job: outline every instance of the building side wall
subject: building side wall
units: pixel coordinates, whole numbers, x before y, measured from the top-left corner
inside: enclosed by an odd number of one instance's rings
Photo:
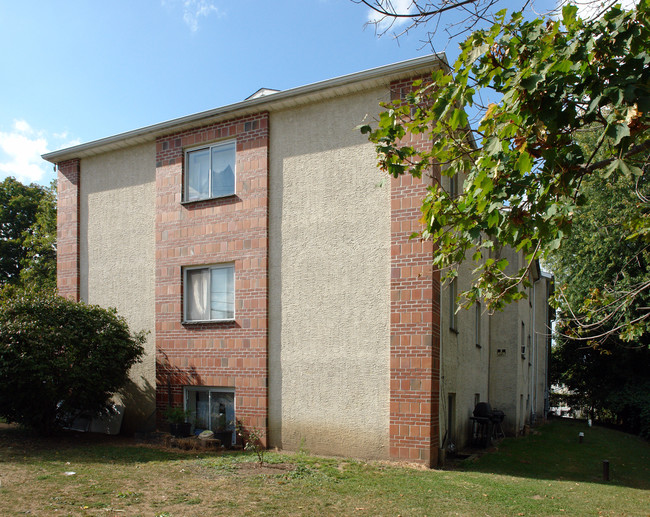
[[[440,426],[441,446],[448,449],[451,443],[457,451],[469,445],[472,429],[471,419],[477,401],[494,404],[489,395],[490,337],[491,318],[484,306],[480,307],[479,315],[480,335],[480,342],[476,343],[476,320],[477,312],[475,307],[468,309],[462,308],[456,312],[455,326],[451,326],[451,315],[452,305],[458,307],[450,294],[448,279],[441,290],[441,353],[442,359],[440,411]],[[456,281],[457,294],[470,289],[473,265],[468,261],[464,261],[460,266]]]
[[[551,338],[550,318],[549,291],[551,279],[543,274],[535,286],[535,348],[534,352],[535,356],[534,373],[534,387],[533,406],[535,413],[537,423],[546,418],[547,387],[547,377]]]
[[[379,101],[387,100],[387,89],[379,89],[272,114],[270,121],[270,273],[269,385],[271,445],[288,449],[306,448],[310,452],[371,458],[389,458],[390,230],[390,184],[379,185],[383,175],[377,170],[374,146],[354,127],[379,112]]]
[[[115,307],[120,315],[125,317],[132,331],[150,331],[146,344],[146,354],[143,362],[134,366],[130,371],[131,382],[127,387],[122,398],[126,408],[122,429],[127,432],[153,427],[155,391],[154,362],[154,291],[155,149],[153,143],[83,159],[81,163],[80,212],[80,296],[83,301],[105,307]]]
[[[80,179],[80,163],[78,159],[74,159],[57,164],[58,173],[57,190],[57,288],[60,295],[75,301],[79,301],[80,277],[80,251],[79,247],[80,201],[79,195]]]
[[[437,167],[418,179],[406,174],[391,180],[391,266],[390,411],[390,456],[394,459],[414,461],[435,466],[438,461],[439,433],[440,363],[440,276],[432,267],[433,247],[431,242],[411,239],[412,233],[422,230],[420,206],[429,186],[441,175]],[[391,100],[403,100],[412,87],[413,80],[391,83]],[[403,140],[417,150],[427,150],[431,144],[427,134],[408,134]]]
[[[160,411],[169,405],[183,406],[183,388],[187,386],[205,386],[235,389],[235,417],[245,426],[257,428],[264,436],[267,428],[267,402],[268,210],[268,114],[262,113],[160,137],[156,143],[155,255],[156,253],[155,308],[157,356],[157,404]],[[183,267],[220,264],[235,263],[235,321],[183,323]],[[188,203],[182,203],[184,151],[202,144],[236,140],[236,178],[235,195]]]

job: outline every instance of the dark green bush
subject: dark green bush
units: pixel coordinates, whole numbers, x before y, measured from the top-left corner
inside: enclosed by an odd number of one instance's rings
[[[128,381],[128,371],[135,363],[140,362],[144,352],[145,333],[131,334],[125,320],[113,310],[68,300],[51,293],[26,293],[0,299],[0,415],[10,422],[16,422],[30,427],[43,434],[50,434],[63,426],[71,419],[81,413],[99,414],[110,409],[110,398]]]

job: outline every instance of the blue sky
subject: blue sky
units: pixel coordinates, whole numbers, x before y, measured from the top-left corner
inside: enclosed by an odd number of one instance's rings
[[[12,175],[24,182],[48,183],[56,177],[50,164],[41,160],[40,154],[243,100],[261,87],[283,90],[431,53],[431,47],[422,44],[422,30],[396,40],[388,34],[378,39],[372,27],[363,28],[369,17],[368,9],[349,0],[114,0],[107,2],[72,0],[57,2],[42,0],[23,2],[0,0],[0,179]],[[435,50],[443,50],[446,44],[442,31]],[[455,44],[446,49],[451,60],[456,56]],[[411,0],[392,0],[397,5]]]

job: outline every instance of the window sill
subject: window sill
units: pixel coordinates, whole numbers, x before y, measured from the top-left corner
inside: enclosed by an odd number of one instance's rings
[[[220,196],[202,198],[198,199],[188,200],[183,200],[181,201],[181,205],[192,205],[198,203],[209,201],[225,199],[237,196],[235,192],[232,193]]]
[[[234,318],[228,318],[230,319],[207,320],[185,320],[180,323],[183,325],[202,325],[208,324],[231,323],[237,320]]]

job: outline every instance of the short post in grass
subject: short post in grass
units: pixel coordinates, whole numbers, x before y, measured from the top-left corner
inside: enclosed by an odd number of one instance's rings
[[[605,481],[609,481],[610,479],[609,466],[609,461],[607,460],[603,460],[603,480]]]
[[[579,432],[578,438],[579,442],[579,443],[583,443],[584,438],[584,434],[583,432]]]

